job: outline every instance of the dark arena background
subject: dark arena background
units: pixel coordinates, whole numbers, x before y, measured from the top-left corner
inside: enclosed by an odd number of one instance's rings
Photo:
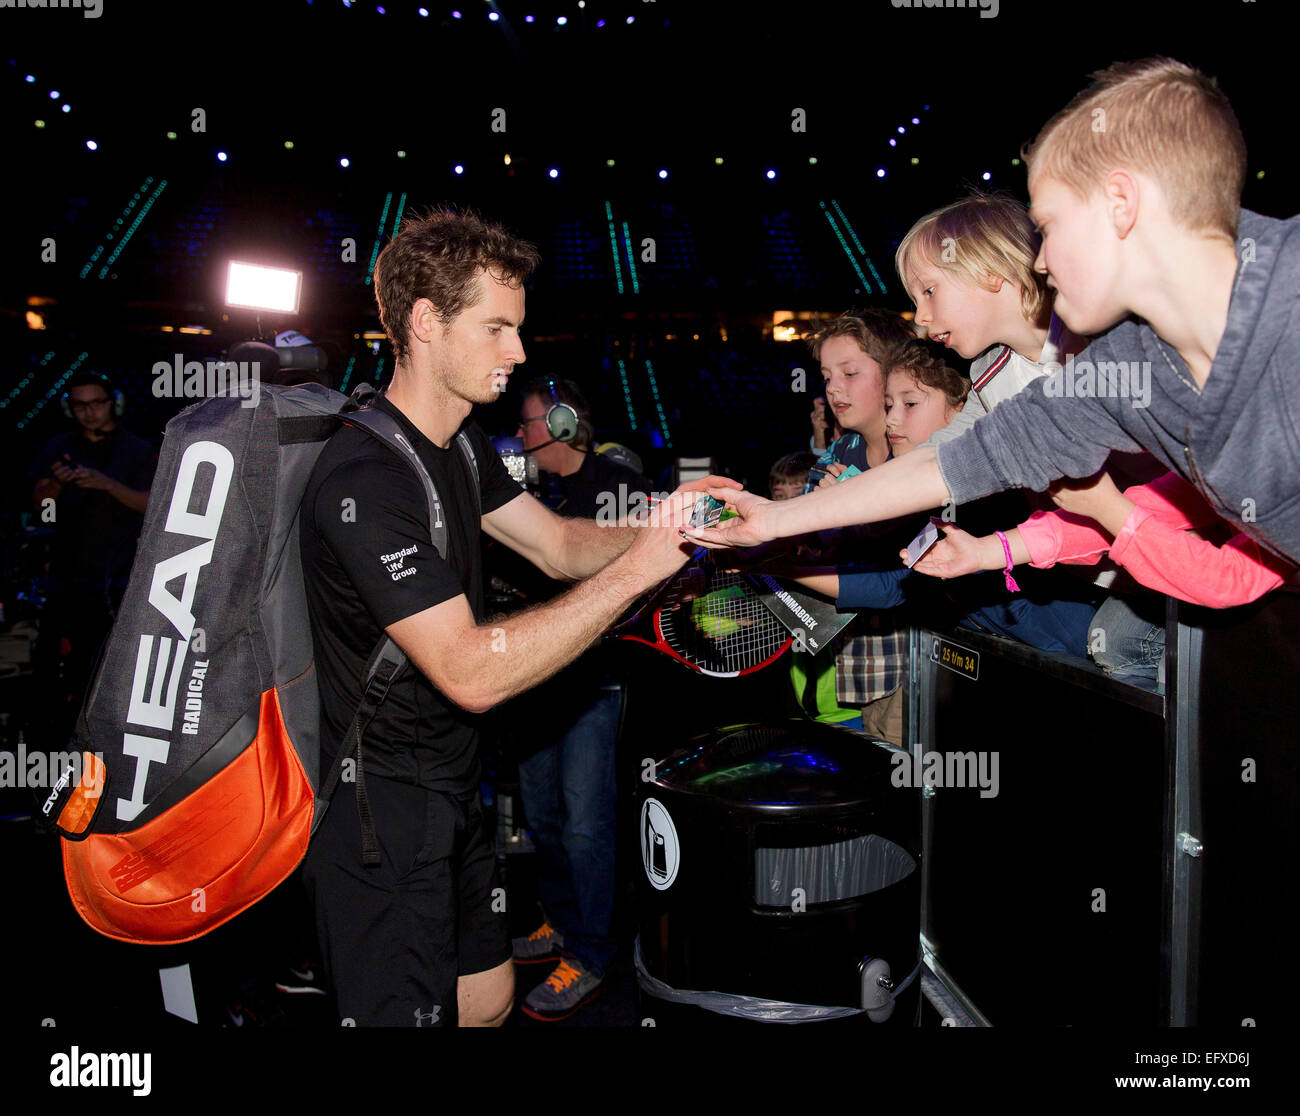
[[[521,383],[537,374],[576,381],[591,405],[598,440],[627,446],[658,490],[707,468],[766,496],[773,462],[806,446],[822,375],[805,339],[816,321],[858,308],[913,313],[894,267],[894,250],[915,219],[975,188],[1028,198],[1020,150],[1096,71],[1115,61],[1167,54],[1215,76],[1236,110],[1250,155],[1242,206],[1278,219],[1296,213],[1292,34],[1281,3],[1073,4],[1007,0],[962,8],[891,3],[757,5],[666,0],[272,0],[215,4],[102,1],[96,9],[0,4],[0,137],[7,225],[0,254],[0,517],[0,746],[16,758],[47,717],[31,653],[44,612],[51,529],[33,503],[29,469],[46,439],[73,428],[59,402],[74,374],[98,371],[126,396],[122,424],[159,448],[165,424],[189,402],[156,391],[155,363],[222,361],[237,343],[297,330],[327,355],[330,386],[387,385],[395,359],[375,308],[373,262],[405,218],[443,204],[474,210],[538,246],[542,263],[526,286],[525,362],[500,401],[475,410],[490,437],[515,435]],[[702,1058],[805,1104],[832,1103],[821,1058],[861,1069],[898,1100],[950,1078],[1028,1098],[1114,1094],[1118,1075],[1176,1072],[1137,1055],[1177,1056],[1182,1074],[1281,1076],[1267,1033],[1294,1026],[1297,983],[1287,953],[1295,878],[1295,686],[1284,661],[1299,609],[1289,590],[1219,614],[1168,600],[1165,686],[1124,685],[1086,663],[973,633],[958,641],[984,659],[978,682],[934,667],[929,632],[912,631],[908,747],[1002,749],[1003,795],[918,801],[914,852],[922,853],[911,915],[882,907],[869,917],[920,920],[923,951],[905,1028],[739,1021],[638,978],[648,899],[637,842],[641,757],[663,759],[725,727],[800,715],[784,667],[725,683],[632,657],[619,759],[618,950],[600,999],[569,1019],[543,1026],[516,1010],[498,1040],[427,1051],[375,1034],[342,1035],[328,995],[281,996],[249,975],[273,969],[246,917],[190,946],[132,947],[97,936],[76,918],[58,865],[58,838],[35,825],[32,787],[0,785],[5,1038],[0,1096],[45,1092],[58,1052],[150,1050],[157,1096],[248,1095],[287,1073],[314,1097],[336,1087],[327,1068],[355,1037],[344,1090],[369,1099],[387,1088],[371,1061],[487,1099],[518,1059],[524,1095],[579,1087],[619,1104],[644,1071],[656,1085],[695,1082]],[[536,927],[536,882],[513,767],[484,732],[485,781],[515,936]],[[836,928],[828,902],[821,931],[768,937],[774,916],[754,906],[720,950],[750,959],[734,972],[809,964]],[[223,299],[231,259],[301,271],[297,312],[238,310]],[[736,841],[777,842],[741,794],[691,823],[716,838],[719,880]],[[669,910],[654,921],[665,958],[670,926],[693,926],[697,952],[659,979],[706,973],[707,928]],[[188,1021],[165,1006],[158,973],[188,967],[194,998]],[[806,746],[844,767],[843,731]],[[804,821],[806,844],[825,844],[850,830]],[[1207,1053],[1255,1052],[1249,1067],[1207,1063]],[[518,999],[547,971],[519,966]],[[787,1067],[763,1065],[766,1051],[794,1053]],[[1243,793],[1240,770],[1248,757],[1260,772]],[[573,1062],[582,1084],[549,1068]],[[693,1050],[672,1029],[707,1040]]]

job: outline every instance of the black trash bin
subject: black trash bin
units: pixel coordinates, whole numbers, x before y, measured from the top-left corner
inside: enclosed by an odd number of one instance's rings
[[[636,963],[643,1023],[700,1025],[727,1021],[912,1026],[920,1019],[920,793],[901,774],[898,748],[847,731],[804,720],[772,725],[750,725],[709,732],[654,765],[653,778],[640,782],[638,824],[641,855]]]

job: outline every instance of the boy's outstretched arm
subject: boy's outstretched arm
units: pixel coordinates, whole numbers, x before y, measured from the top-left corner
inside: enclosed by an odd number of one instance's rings
[[[728,489],[710,489],[710,494],[736,510],[738,516],[714,528],[686,530],[691,540],[710,547],[752,546],[762,542],[821,530],[892,519],[904,514],[928,510],[949,501],[949,492],[938,467],[934,448],[922,446],[905,455],[838,484],[786,501],[769,501],[755,495]]]

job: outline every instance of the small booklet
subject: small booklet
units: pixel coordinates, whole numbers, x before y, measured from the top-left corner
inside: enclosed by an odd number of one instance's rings
[[[820,595],[780,579],[762,573],[747,575],[762,602],[795,639],[795,649],[816,653],[822,651],[855,618],[856,612],[838,612],[834,602]]]

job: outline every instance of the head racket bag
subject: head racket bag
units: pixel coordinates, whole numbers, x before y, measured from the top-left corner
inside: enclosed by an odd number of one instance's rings
[[[85,700],[72,746],[82,774],[69,767],[42,808],[61,833],[64,871],[72,903],[88,925],[111,938],[140,943],[177,943],[198,937],[232,918],[277,887],[299,864],[348,753],[360,759],[359,738],[406,659],[389,639],[372,654],[365,695],[335,769],[320,780],[320,708],[298,539],[300,502],[324,442],[344,422],[364,428],[413,465],[430,501],[430,525],[441,523],[431,480],[388,414],[357,410],[357,401],[320,385],[262,385],[256,407],[234,396],[208,399],[185,410],[168,423],[130,581]],[[434,546],[445,555],[446,531],[434,529]]]

